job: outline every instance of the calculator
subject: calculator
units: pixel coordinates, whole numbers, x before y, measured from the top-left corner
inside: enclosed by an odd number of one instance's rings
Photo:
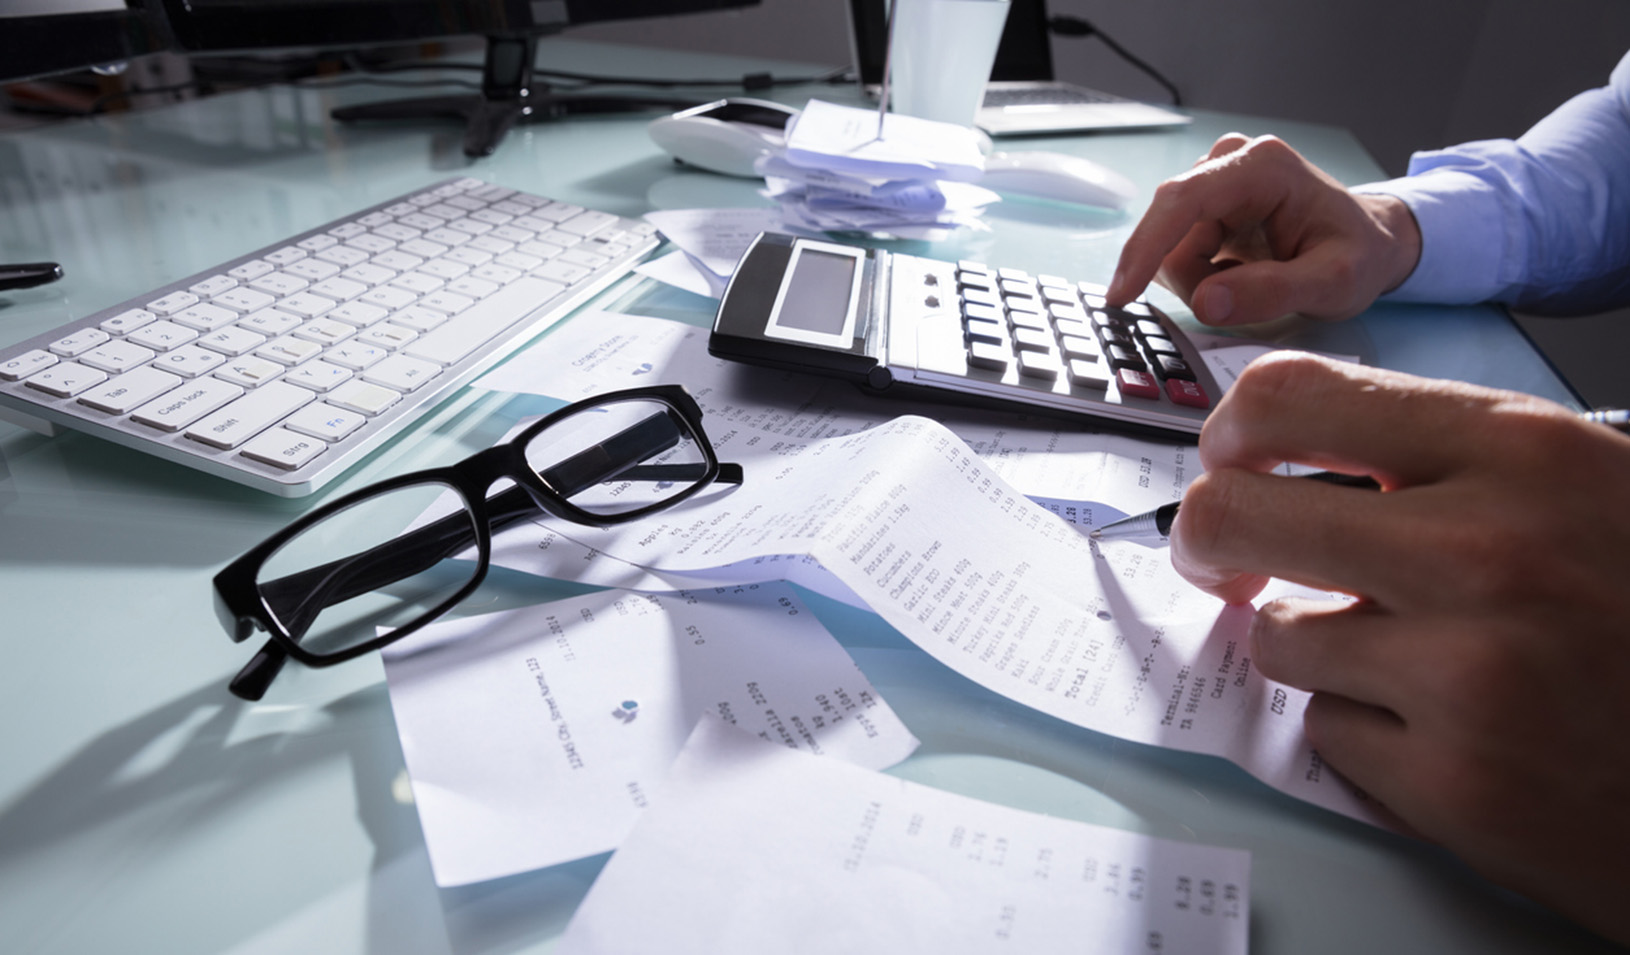
[[[1194,346],[1169,316],[1142,299],[1114,309],[1106,305],[1103,286],[966,261],[950,262],[767,231],[745,253],[723,295],[709,339],[709,352],[719,358],[848,378],[872,393],[944,400],[1085,418],[1139,432],[1189,438],[1198,433],[1220,390]]]

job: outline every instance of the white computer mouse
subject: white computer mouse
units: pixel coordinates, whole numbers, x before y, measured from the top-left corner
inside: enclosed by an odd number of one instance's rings
[[[1135,185],[1123,175],[1091,160],[1066,154],[1044,151],[993,152],[986,158],[985,173],[979,184],[1000,193],[1077,203],[1120,210],[1138,193]]]
[[[757,178],[753,164],[759,157],[782,149],[785,144],[785,128],[798,110],[773,102],[747,98],[726,98],[652,121],[647,132],[656,144],[681,162],[728,175]]]

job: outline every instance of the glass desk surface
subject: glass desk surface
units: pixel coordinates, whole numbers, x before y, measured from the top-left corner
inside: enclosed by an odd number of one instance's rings
[[[209,579],[224,563],[321,499],[385,475],[454,460],[494,442],[517,417],[549,407],[534,400],[467,391],[318,497],[278,500],[78,433],[48,439],[0,422],[0,602],[7,659],[0,672],[5,759],[0,764],[0,935],[8,952],[546,952],[603,863],[602,857],[452,891],[434,887],[377,658],[316,672],[292,665],[260,705],[231,698],[225,684],[254,648],[228,642],[212,612]],[[400,89],[349,86],[324,91],[275,88],[10,134],[0,139],[0,261],[59,260],[68,276],[54,285],[0,294],[0,341],[13,342],[277,239],[445,177],[470,175],[628,216],[659,208],[763,204],[752,183],[676,167],[645,135],[646,113],[517,127],[493,158],[467,162],[454,124],[339,125],[326,116],[332,105],[404,94]],[[1282,797],[1223,761],[1140,746],[1073,727],[1000,698],[939,666],[874,616],[810,596],[813,606],[924,745],[894,774],[996,802],[1160,836],[1247,849],[1253,854],[1252,952],[1593,952],[1606,946],[1483,882],[1446,854]],[[1336,326],[1284,320],[1249,336],[1354,355],[1376,365],[1512,387],[1571,403],[1571,392],[1499,309],[1391,306]],[[1104,281],[1135,215],[1012,201],[989,210],[990,232],[908,251]],[[1189,130],[1033,141],[1023,146],[1074,152],[1120,169],[1144,190],[1189,165],[1223,131],[1276,132],[1345,182],[1381,175],[1350,134],[1327,127],[1200,112]],[[548,40],[541,57],[565,70],[730,76],[781,64]],[[605,292],[597,306],[708,325],[712,302],[633,277]],[[571,596],[585,587],[497,571],[465,613]],[[813,94],[852,101],[847,87],[778,91],[791,104]],[[1155,295],[1181,322],[1193,319],[1172,297]]]

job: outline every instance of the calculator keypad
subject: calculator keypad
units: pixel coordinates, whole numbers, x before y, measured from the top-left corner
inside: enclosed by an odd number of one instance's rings
[[[1146,303],[1133,302],[1120,309],[1107,307],[1100,286],[1006,268],[995,271],[977,262],[958,262],[955,274],[968,367],[995,373],[1015,369],[1020,380],[1049,385],[1062,376],[1077,390],[1105,392],[1113,386],[1122,396],[1158,402],[1163,396],[1179,406],[1208,409],[1212,400],[1156,312]]]

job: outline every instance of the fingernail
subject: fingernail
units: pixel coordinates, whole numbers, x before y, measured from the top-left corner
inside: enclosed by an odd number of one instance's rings
[[[1234,304],[1234,299],[1231,291],[1227,286],[1213,285],[1205,289],[1201,297],[1202,312],[1198,317],[1207,324],[1220,324],[1226,321],[1231,314]]]

